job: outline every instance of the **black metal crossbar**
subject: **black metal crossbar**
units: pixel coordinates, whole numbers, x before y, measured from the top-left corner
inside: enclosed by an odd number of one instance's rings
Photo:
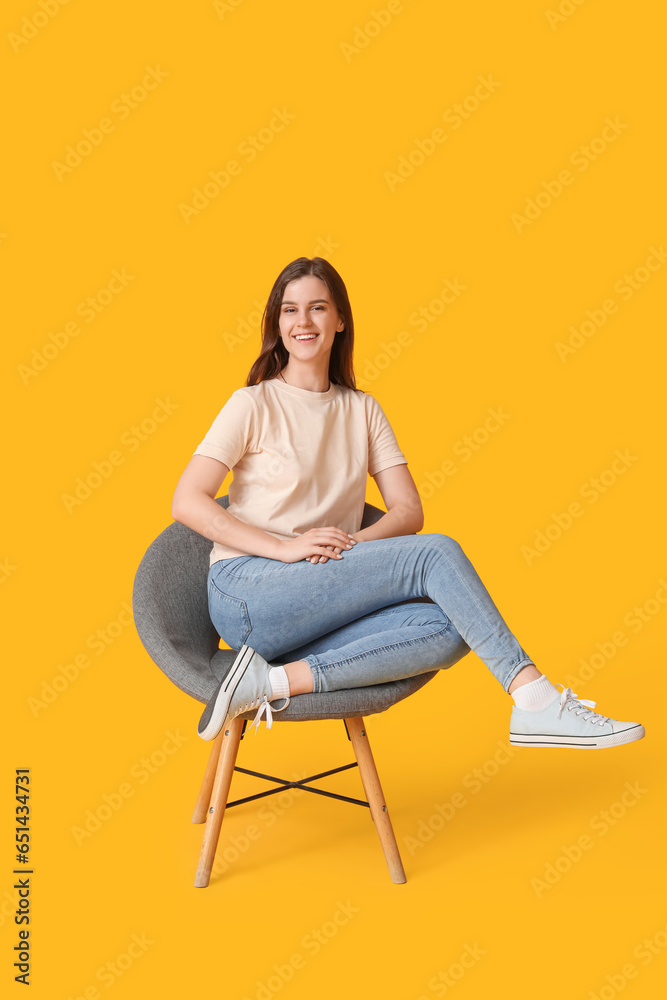
[[[243,768],[235,765],[234,770],[276,783],[279,787],[270,789],[242,798],[227,803],[227,808],[278,793],[288,788],[302,788],[303,790],[370,808],[368,801],[338,794],[322,789],[310,787],[307,783],[354,767],[358,767],[359,763],[355,762],[295,781],[291,781]],[[244,719],[241,736],[243,740],[248,724],[248,720]],[[343,719],[348,741],[351,741],[347,723]]]
[[[367,801],[335,793],[322,789],[311,787],[306,783],[358,766],[357,762],[339,767],[295,781],[288,780],[235,766],[233,770],[277,783],[280,787],[274,788],[227,803],[227,808],[277,793],[290,788],[299,788],[311,792],[370,808]]]

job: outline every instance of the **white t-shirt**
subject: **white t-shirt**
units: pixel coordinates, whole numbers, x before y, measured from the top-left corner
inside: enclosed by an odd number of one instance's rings
[[[288,384],[278,377],[233,391],[194,453],[214,458],[233,469],[233,480],[229,488],[229,513],[241,521],[257,527],[280,539],[291,539],[313,527],[335,526],[352,534],[361,528],[368,476],[406,461],[383,409],[372,395],[332,383],[326,392],[315,392]],[[215,542],[210,557],[210,563],[248,554]]]

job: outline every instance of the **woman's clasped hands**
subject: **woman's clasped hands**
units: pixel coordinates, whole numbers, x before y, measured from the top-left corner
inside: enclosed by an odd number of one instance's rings
[[[357,541],[352,534],[333,526],[318,528],[313,528],[292,539],[282,540],[282,550],[280,556],[281,561],[286,562],[309,561],[314,564],[327,562],[329,558],[336,559],[342,558],[341,552],[353,548]]]

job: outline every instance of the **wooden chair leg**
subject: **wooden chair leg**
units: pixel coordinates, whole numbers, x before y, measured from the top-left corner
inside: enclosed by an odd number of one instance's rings
[[[204,776],[194,810],[192,818],[192,823],[199,824],[205,823],[208,810],[222,742],[224,734],[222,731],[213,742],[209,756]]]
[[[243,728],[243,719],[235,718],[223,731],[221,744],[212,793],[208,810],[200,855],[194,883],[195,887],[204,887],[208,886],[225,810]]]
[[[379,837],[392,881],[398,885],[407,881],[375,764],[366,730],[366,726],[363,718],[351,718],[345,720],[358,764],[364,790]]]

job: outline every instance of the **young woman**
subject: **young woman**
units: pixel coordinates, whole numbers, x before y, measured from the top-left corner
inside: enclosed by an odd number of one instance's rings
[[[264,712],[270,728],[273,711],[283,711],[292,696],[313,691],[320,693],[385,682],[450,666],[473,649],[514,700],[509,737],[513,745],[603,748],[633,741],[646,735],[641,724],[614,720],[593,711],[596,703],[578,698],[569,687],[559,691],[539,670],[512,634],[459,543],[445,534],[419,534],[425,522],[419,495],[389,422],[375,397],[356,389],[353,368],[353,319],[346,288],[338,272],[325,259],[301,257],[286,266],[273,285],[262,321],[262,348],[244,386],[231,393],[176,485],[171,515],[213,542],[208,579],[208,607],[217,632],[238,655],[203,712],[197,732],[205,741],[214,739],[227,720],[257,707],[256,728]],[[368,473],[376,480],[387,511],[376,523],[360,531]],[[234,469],[227,510],[214,501],[230,469]],[[435,603],[413,602],[426,595]]]

